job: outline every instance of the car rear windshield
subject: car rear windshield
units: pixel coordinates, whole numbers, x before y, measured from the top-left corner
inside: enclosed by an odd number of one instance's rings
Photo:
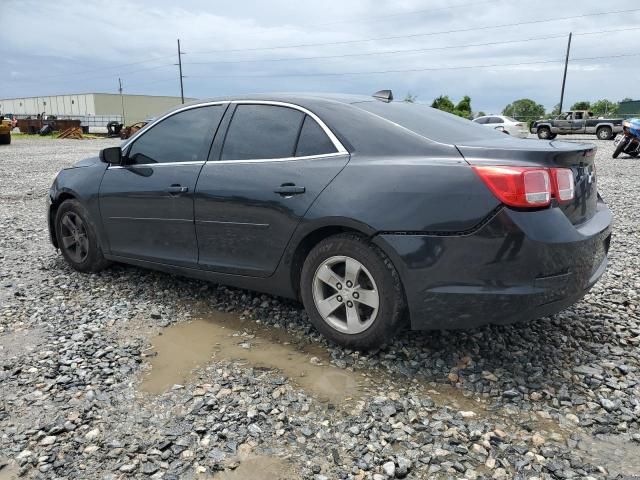
[[[401,126],[432,141],[449,144],[492,138],[501,138],[504,134],[482,126],[469,120],[420,104],[405,102],[394,102],[386,103],[379,101],[355,103],[355,106]]]

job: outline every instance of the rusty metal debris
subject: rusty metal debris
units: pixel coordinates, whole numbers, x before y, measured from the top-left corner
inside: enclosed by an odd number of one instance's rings
[[[59,139],[83,139],[82,128],[80,127],[70,127],[58,134],[57,137]]]
[[[134,135],[134,134],[145,126],[146,126],[148,122],[146,121],[141,121],[128,126],[121,130],[120,134],[120,138],[123,139],[127,139]]]

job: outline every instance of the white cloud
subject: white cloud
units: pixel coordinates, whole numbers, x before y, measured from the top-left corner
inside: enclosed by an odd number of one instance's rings
[[[426,102],[442,93],[456,99],[468,93],[476,110],[497,111],[514,99],[529,96],[551,108],[557,102],[568,31],[581,32],[637,26],[640,14],[610,15],[527,25],[355,43],[270,50],[235,51],[241,49],[346,41],[469,28],[569,16],[624,8],[590,0],[519,2],[506,0],[476,1],[477,5],[443,10],[432,10],[452,5],[450,1],[384,0],[331,0],[312,2],[239,0],[231,2],[156,0],[117,0],[94,2],[63,0],[52,2],[27,0],[5,4],[0,19],[0,60],[10,74],[0,77],[0,96],[42,95],[78,91],[115,91],[119,75],[127,91],[155,94],[177,94],[176,38],[182,38],[186,95],[203,97],[257,91],[337,91],[366,94],[384,87],[394,89],[398,98],[410,91]],[[638,75],[638,59],[574,62],[569,71],[566,102],[606,97],[616,99],[633,95],[634,83],[621,81],[624,75]],[[562,34],[559,38],[478,47],[437,50],[399,54],[311,60],[198,65],[194,63],[250,59],[259,60],[336,55],[507,41]],[[574,36],[572,57],[608,56],[637,35],[637,30],[601,35]],[[361,72],[431,68],[466,65],[527,63],[557,59],[559,64],[534,64],[505,67],[344,76],[284,76],[296,73]],[[244,77],[222,78],[218,75],[279,75],[275,77]],[[455,4],[469,4],[474,0],[455,0]],[[418,10],[431,10],[403,15]]]

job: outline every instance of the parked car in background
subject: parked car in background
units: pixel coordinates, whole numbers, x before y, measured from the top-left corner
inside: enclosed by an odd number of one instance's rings
[[[508,116],[492,115],[488,116],[482,116],[473,120],[473,122],[502,132],[519,138],[527,138],[529,135],[529,131],[525,122],[520,122]]]
[[[314,326],[331,340],[350,348],[371,349],[388,342],[408,317],[413,329],[446,329],[529,320],[558,312],[582,298],[606,271],[612,216],[597,191],[593,144],[531,141],[514,138],[424,105],[392,101],[389,91],[376,97],[285,94],[222,98],[180,106],[156,119],[118,147],[112,147],[59,173],[49,192],[48,220],[51,239],[69,265],[80,272],[96,272],[116,261],[302,300]]]
[[[595,118],[593,112],[587,111],[567,111],[553,119],[541,120],[533,122],[531,126],[531,133],[537,134],[540,139],[554,139],[558,135],[585,134],[595,134],[601,140],[609,140],[614,139],[617,134],[622,132],[622,119],[611,119]]]

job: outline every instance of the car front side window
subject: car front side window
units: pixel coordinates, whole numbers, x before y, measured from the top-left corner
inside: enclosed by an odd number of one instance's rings
[[[295,154],[296,144],[305,115],[303,112],[288,107],[276,105],[248,104],[239,104],[234,113],[222,149],[221,160],[244,160],[290,158]]]
[[[202,151],[206,140],[211,138],[221,119],[225,109],[225,105],[212,105],[194,108],[179,112],[163,120],[152,127],[133,143],[127,154],[127,164],[152,164],[197,161],[202,160]]]

